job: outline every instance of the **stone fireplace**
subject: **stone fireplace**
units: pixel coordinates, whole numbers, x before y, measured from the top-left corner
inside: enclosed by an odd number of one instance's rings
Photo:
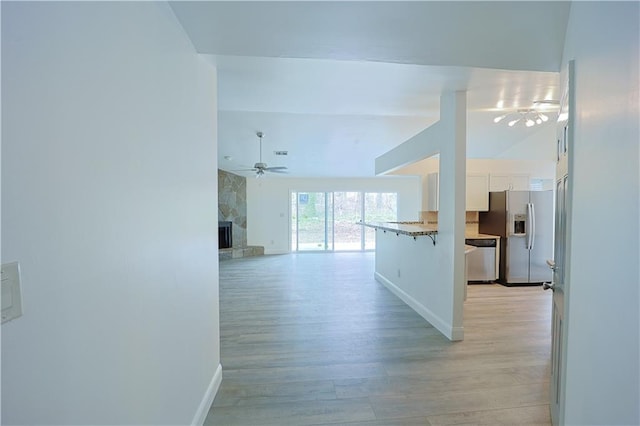
[[[246,178],[218,169],[218,212],[219,234],[219,260],[260,255],[264,254],[264,248],[260,246],[247,246],[247,212],[246,189]]]

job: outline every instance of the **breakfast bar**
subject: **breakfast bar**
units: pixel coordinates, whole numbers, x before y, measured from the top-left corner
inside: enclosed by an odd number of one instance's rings
[[[405,235],[413,237],[424,236],[430,237],[435,246],[436,242],[437,228],[432,225],[426,225],[422,222],[414,221],[406,221],[404,222],[372,222],[364,223],[364,225],[378,230],[382,230],[384,233],[389,232]]]
[[[466,291],[464,256],[475,248],[465,246],[463,240],[453,246],[454,239],[449,235],[440,234],[435,225],[415,221],[411,222],[370,222],[361,224],[376,229],[375,279],[386,287],[451,340],[463,340],[462,305]],[[460,252],[461,260],[459,272],[455,272],[448,267],[453,263],[450,253]],[[456,308],[450,301],[454,299],[459,300],[460,308]],[[460,286],[454,285],[458,281]]]
[[[395,233],[397,236],[401,234],[415,238],[421,236],[429,236],[435,246],[436,242],[437,228],[432,225],[427,225],[420,221],[405,221],[403,222],[378,222],[364,223],[363,225],[382,231],[384,233],[388,232]],[[465,244],[464,248],[465,260],[465,285],[464,298],[466,301],[467,293],[467,273],[468,275],[467,255],[477,249],[477,248],[471,245]],[[495,238],[495,236],[485,236],[488,238]]]

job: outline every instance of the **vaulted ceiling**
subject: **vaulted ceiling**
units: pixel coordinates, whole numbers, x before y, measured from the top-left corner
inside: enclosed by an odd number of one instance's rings
[[[569,10],[569,2],[419,2],[321,2],[307,1],[285,2],[257,2],[179,1],[170,3],[176,16],[198,52],[216,66],[218,79],[218,167],[230,171],[252,167],[259,157],[259,146],[256,131],[264,131],[263,160],[270,165],[283,165],[289,167],[289,176],[374,176],[374,159],[438,120],[440,93],[450,90],[466,90],[468,99],[467,155],[471,158],[490,158],[498,156],[515,144],[553,125],[553,120],[538,126],[494,124],[493,119],[500,111],[531,107],[534,100],[559,99],[559,71]],[[275,156],[274,150],[288,151],[287,157]]]

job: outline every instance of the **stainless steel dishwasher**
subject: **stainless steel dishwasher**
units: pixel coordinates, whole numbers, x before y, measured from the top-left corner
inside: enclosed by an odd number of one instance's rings
[[[465,239],[465,244],[476,247],[476,250],[474,250],[467,255],[468,269],[468,281],[482,282],[493,281],[496,279],[496,239]]]

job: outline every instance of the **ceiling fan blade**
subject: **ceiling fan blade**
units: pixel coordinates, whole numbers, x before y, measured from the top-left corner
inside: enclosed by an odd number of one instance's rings
[[[265,170],[272,171],[282,170],[286,170],[288,168],[285,166],[276,166],[272,167],[266,167]]]
[[[268,172],[273,173],[284,174],[288,174],[288,171],[284,170],[267,170]]]
[[[244,171],[257,171],[257,169],[255,168],[250,168],[246,169],[234,169],[233,171],[243,172]]]

